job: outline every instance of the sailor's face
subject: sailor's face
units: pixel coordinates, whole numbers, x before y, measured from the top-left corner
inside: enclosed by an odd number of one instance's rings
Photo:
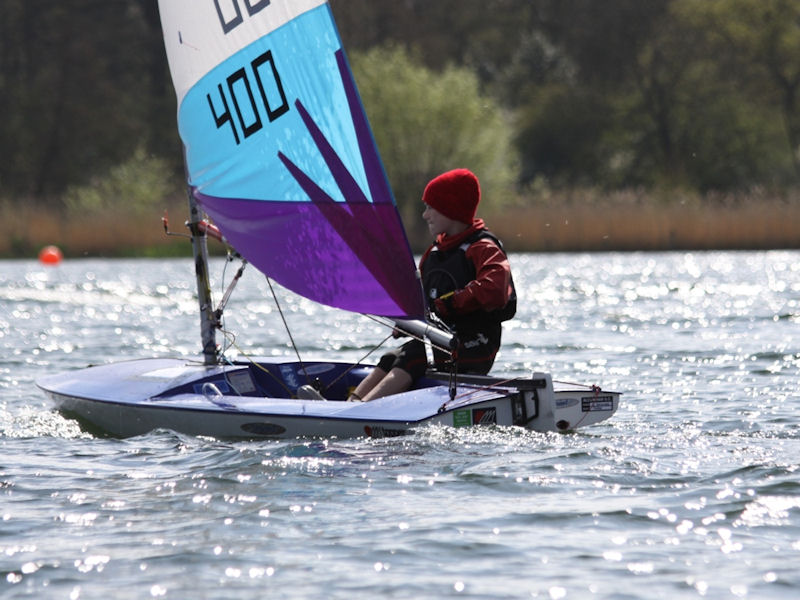
[[[441,233],[447,233],[451,227],[453,220],[445,216],[432,207],[426,204],[425,209],[422,214],[424,220],[425,220],[431,235],[435,237]]]

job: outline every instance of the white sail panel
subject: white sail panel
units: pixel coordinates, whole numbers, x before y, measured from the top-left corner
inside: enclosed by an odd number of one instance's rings
[[[158,0],[167,55],[179,106],[187,92],[206,74],[230,56],[307,11],[325,4],[325,0],[294,0],[286,1],[264,0]]]

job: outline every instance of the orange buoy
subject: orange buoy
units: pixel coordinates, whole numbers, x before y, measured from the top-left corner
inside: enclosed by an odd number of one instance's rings
[[[40,262],[47,265],[56,265],[60,263],[63,257],[61,250],[56,246],[50,245],[42,248],[38,256]]]

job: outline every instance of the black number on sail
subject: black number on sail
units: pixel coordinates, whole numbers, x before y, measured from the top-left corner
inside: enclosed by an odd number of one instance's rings
[[[262,128],[262,122],[258,112],[252,90],[244,68],[241,68],[227,78],[228,87],[237,115],[239,123],[246,138]],[[242,105],[247,110],[248,114],[254,120],[248,125],[245,124],[245,120],[242,113]],[[237,94],[237,89],[246,91],[246,99],[241,104],[238,97],[242,94]]]
[[[221,84],[217,85],[221,99],[224,106],[224,111],[218,115],[214,107],[210,94],[207,94],[208,103],[215,122],[218,129],[222,127],[225,123],[229,123],[237,145],[240,143],[239,137],[236,130],[225,95],[222,88]]]
[[[215,7],[224,33],[226,34],[242,23],[244,19],[239,4],[239,0],[214,0]],[[270,0],[243,0],[244,5],[247,10],[249,16],[252,16],[270,4]]]
[[[251,65],[256,78],[256,82],[264,105],[266,109],[269,121],[273,121],[288,111],[289,107],[283,88],[282,84],[273,59],[271,51],[267,51],[252,61]],[[261,75],[260,68],[265,65],[269,65],[269,70],[266,79]],[[279,102],[275,108],[272,108],[269,98],[277,99]],[[265,81],[273,84],[266,91],[264,85]]]
[[[251,0],[244,0],[244,3],[247,9],[250,16],[255,14],[270,4],[270,0],[259,0],[255,2],[251,2]]]
[[[222,108],[219,112],[215,107],[211,95],[207,94],[208,103],[217,128],[221,128],[227,124],[231,128],[236,144],[241,143],[237,123],[245,139],[262,129],[261,106],[265,110],[267,119],[270,123],[287,112],[289,107],[280,77],[274,62],[271,51],[267,51],[252,61],[250,65],[262,105],[257,103],[247,70],[243,67],[226,77],[227,88],[223,88],[222,84],[217,85]],[[236,116],[235,121],[227,98],[230,97]]]

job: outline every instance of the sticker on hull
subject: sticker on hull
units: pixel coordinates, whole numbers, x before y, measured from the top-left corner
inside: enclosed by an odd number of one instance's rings
[[[453,413],[453,427],[466,427],[476,425],[488,425],[497,423],[496,408],[492,407],[482,408],[456,410]]]
[[[380,426],[365,426],[364,429],[366,435],[371,438],[375,438],[396,437],[406,435],[408,431],[400,429],[393,429]]]
[[[581,399],[581,408],[582,412],[590,412],[613,411],[613,396],[609,395],[597,395],[599,396],[583,397]]]

